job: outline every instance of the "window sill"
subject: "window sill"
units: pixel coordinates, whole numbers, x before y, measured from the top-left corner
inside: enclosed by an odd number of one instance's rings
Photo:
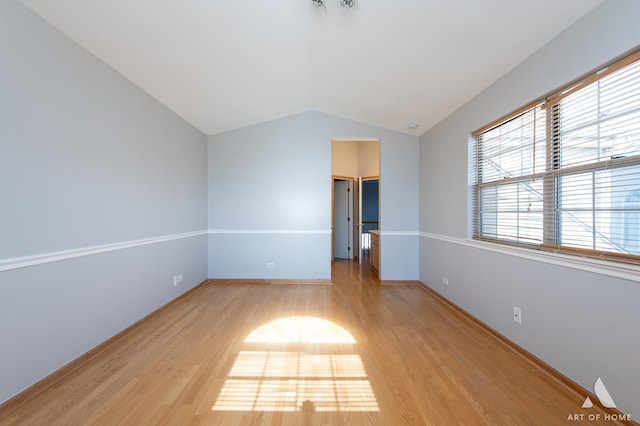
[[[640,282],[640,266],[610,261],[559,253],[549,252],[510,246],[494,243],[469,239],[465,239],[421,232],[420,236],[435,239],[474,248],[522,258],[533,261],[540,262],[602,275],[636,282]]]

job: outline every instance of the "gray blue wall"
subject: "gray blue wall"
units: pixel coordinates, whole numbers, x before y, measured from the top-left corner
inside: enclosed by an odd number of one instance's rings
[[[309,112],[209,137],[209,277],[225,278],[331,279],[331,142],[333,138],[380,138],[380,193],[381,201],[380,218],[382,233],[382,279],[398,280],[418,278],[418,138],[318,112]],[[267,269],[267,263],[275,263],[275,268]]]
[[[471,132],[611,60],[640,44],[640,2],[633,0],[609,0],[556,38],[490,87],[421,137],[420,152],[420,280],[589,390],[600,376],[620,409],[637,420],[640,416],[640,333],[640,270],[636,268],[612,268],[596,262],[567,260],[560,256],[543,256],[469,241],[469,218],[468,143]],[[514,304],[522,309],[522,326],[512,320]],[[449,285],[443,284],[443,277],[448,277]],[[576,400],[576,411],[583,402]]]
[[[0,1],[0,342],[0,402],[6,400],[207,278],[207,177],[205,136],[14,0]],[[175,288],[172,277],[182,273],[184,280]]]

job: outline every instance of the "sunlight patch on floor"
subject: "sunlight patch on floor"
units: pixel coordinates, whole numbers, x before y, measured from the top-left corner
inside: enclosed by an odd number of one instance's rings
[[[355,353],[353,336],[341,327],[327,320],[309,317],[290,317],[276,320],[260,327],[250,334],[244,342],[250,348],[239,353],[211,410],[219,411],[380,411],[360,355]],[[274,344],[279,350],[273,350]]]
[[[345,343],[357,343],[352,335],[343,328],[330,321],[314,317],[288,317],[276,320],[266,324],[253,331],[245,340],[245,343],[326,343],[332,344]]]

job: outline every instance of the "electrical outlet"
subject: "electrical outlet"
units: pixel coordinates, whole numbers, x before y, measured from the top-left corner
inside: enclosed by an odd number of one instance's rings
[[[514,305],[513,316],[514,321],[521,325],[522,322],[522,313],[520,308],[515,306]]]
[[[443,279],[442,280],[445,285],[448,285],[449,283],[449,281],[447,277],[443,277]]]
[[[183,275],[181,274],[177,275],[174,275],[173,278],[173,284],[175,288],[179,283],[181,283],[183,280]]]
[[[275,263],[271,262],[270,262],[266,264],[266,268],[270,269],[274,269],[275,267]]]

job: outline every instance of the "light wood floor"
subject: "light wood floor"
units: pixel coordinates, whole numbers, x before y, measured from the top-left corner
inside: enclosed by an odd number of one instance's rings
[[[322,424],[447,425],[566,425],[570,413],[595,413],[580,408],[585,396],[559,384],[465,316],[417,285],[379,286],[367,267],[346,260],[334,263],[333,285],[278,285],[247,282],[216,282],[203,285],[178,303],[150,318],[80,369],[32,401],[10,413],[0,408],[0,424],[123,425],[165,424],[276,425]]]

